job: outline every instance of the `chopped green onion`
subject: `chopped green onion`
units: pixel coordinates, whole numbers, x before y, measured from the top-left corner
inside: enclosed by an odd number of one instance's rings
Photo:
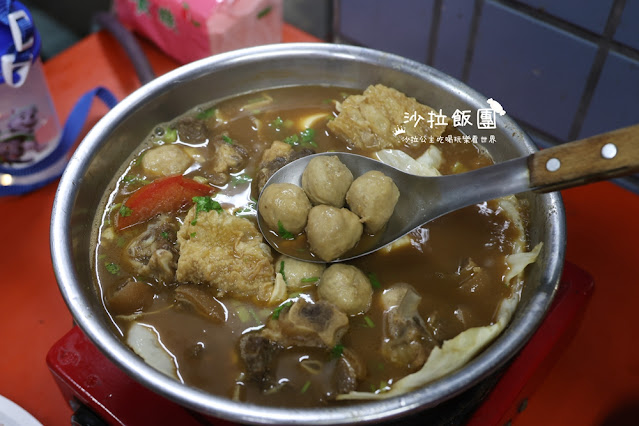
[[[190,235],[191,238],[194,238],[196,236],[196,232],[192,232]]]
[[[120,216],[125,217],[127,217],[131,215],[132,211],[132,209],[124,205],[122,205],[119,210],[119,212]]]
[[[278,233],[280,237],[284,239],[291,240],[295,238],[295,236],[290,232],[285,229],[281,221],[278,221]]]
[[[305,393],[309,388],[311,384],[310,380],[309,382],[308,380],[303,386],[300,392],[303,393]]]
[[[345,347],[341,344],[336,344],[331,350],[331,357],[334,358],[338,358],[342,355],[344,348]]]
[[[251,316],[246,306],[242,305],[238,307],[236,312],[241,322],[244,323],[248,322],[251,317]]]
[[[197,114],[196,118],[201,120],[210,118],[216,114],[216,108],[212,107],[205,110],[204,110]]]
[[[172,128],[167,128],[163,137],[162,140],[169,143],[175,142],[177,139],[177,130]]]
[[[277,320],[279,317],[282,310],[293,305],[293,301],[290,301],[290,300],[280,305],[274,309],[272,314],[272,318]]]
[[[150,183],[150,181],[141,177],[137,175],[128,175],[123,178],[123,182],[130,184],[146,184]]]
[[[230,137],[226,135],[223,135],[221,136],[224,142],[228,144],[233,145],[234,142],[233,141]]]
[[[140,165],[143,157],[145,153],[142,154],[134,160],[133,161],[133,165],[136,166]]]
[[[367,316],[364,316],[364,320],[366,324],[366,326],[370,328],[374,328],[375,326],[375,325],[371,318]]]
[[[256,322],[258,324],[262,324],[262,322],[261,320],[256,313],[252,308],[248,308],[248,311],[251,316]]]
[[[260,19],[264,17],[270,13],[272,9],[272,6],[267,6],[267,7],[261,10],[257,15],[257,19]]]
[[[285,263],[286,262],[282,261],[280,263],[280,268],[279,272],[282,276],[282,277],[286,284],[287,280],[285,273]]]
[[[302,278],[300,281],[304,283],[310,283],[315,282],[319,280],[319,277],[317,276],[313,276],[315,277]]]
[[[109,262],[105,263],[105,267],[110,274],[114,275],[118,275],[120,270],[120,268],[117,264],[113,263],[107,263]]]
[[[373,272],[372,272],[368,274],[368,276],[369,280],[373,289],[377,289],[381,288],[381,284],[378,279],[375,273]]]
[[[162,238],[164,238],[166,240],[170,239],[169,238],[169,233],[167,231],[163,231],[161,234]]]

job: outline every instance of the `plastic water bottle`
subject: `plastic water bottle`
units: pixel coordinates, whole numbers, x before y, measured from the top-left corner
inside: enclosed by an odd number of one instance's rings
[[[20,2],[11,0],[0,0],[0,187],[30,181],[38,178],[26,176],[34,166],[55,149],[61,138],[61,128],[46,81],[40,57],[41,40],[28,10]]]

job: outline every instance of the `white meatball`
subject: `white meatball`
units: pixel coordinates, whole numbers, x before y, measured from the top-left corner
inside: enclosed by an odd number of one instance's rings
[[[288,183],[268,185],[262,193],[258,206],[259,211],[267,225],[274,230],[278,230],[280,222],[285,230],[295,234],[300,233],[306,225],[308,213],[311,208],[311,204],[303,190],[298,186]]]
[[[340,310],[349,315],[355,315],[366,312],[371,306],[373,290],[369,280],[360,269],[354,266],[338,263],[327,268],[321,278],[318,288],[319,297],[332,303],[337,306]]]
[[[275,264],[275,273],[279,272],[283,270],[288,290],[291,291],[297,291],[316,286],[321,276],[325,269],[325,264],[321,263],[315,263],[302,261],[283,255],[281,255],[277,260]]]
[[[319,205],[312,208],[309,213],[306,229],[307,238],[311,251],[323,260],[328,262],[339,257],[355,246],[361,237],[363,230],[363,226],[360,222],[358,216],[345,208],[340,209],[335,207],[323,205]]]
[[[352,184],[346,196],[347,203],[352,212],[358,215],[365,226],[367,232],[373,234],[382,230],[392,215],[399,196],[399,191],[392,179],[381,172],[377,171],[369,171],[356,179]]]
[[[144,153],[141,162],[142,166],[147,174],[154,176],[170,176],[184,173],[193,162],[192,158],[179,146],[170,144],[172,145],[163,145],[149,150]]]
[[[326,204],[336,207],[343,207],[345,202],[345,196],[353,180],[353,176],[349,169],[335,156],[320,156],[312,159],[307,166],[302,175],[302,186],[311,201],[314,205]]]

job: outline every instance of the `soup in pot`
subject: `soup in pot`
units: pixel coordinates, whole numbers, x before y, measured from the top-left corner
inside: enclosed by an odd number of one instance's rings
[[[436,126],[410,121],[411,113],[426,118],[431,109],[393,89],[378,85],[361,92],[333,87],[289,87],[248,94],[200,107],[170,122],[157,125],[115,179],[96,223],[94,265],[96,282],[105,307],[123,341],[150,365],[187,385],[236,400],[272,406],[313,407],[353,398],[378,398],[409,390],[416,385],[401,386],[403,377],[421,377],[421,384],[438,377],[429,372],[438,357],[452,360],[444,373],[459,367],[504,327],[519,296],[522,269],[537,256],[526,248],[526,213],[514,196],[470,206],[437,219],[378,252],[347,263],[309,263],[282,256],[265,244],[256,224],[256,203],[267,178],[288,162],[313,153],[341,150],[369,156],[415,173],[429,175],[458,173],[493,164],[485,148],[460,134],[447,118]],[[283,229],[282,240],[298,241],[300,250],[307,250],[301,236]],[[468,355],[458,356],[453,345],[468,345]]]

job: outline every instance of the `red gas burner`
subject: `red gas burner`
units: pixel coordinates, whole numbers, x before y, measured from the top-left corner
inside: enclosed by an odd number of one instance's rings
[[[434,408],[401,419],[397,424],[435,424],[502,425],[515,418],[526,406],[527,400],[573,336],[594,286],[592,276],[570,263],[566,263],[558,291],[546,319],[521,352],[505,367],[479,384],[460,395]],[[78,327],[74,327],[51,348],[47,356],[47,363],[62,393],[75,412],[72,418],[73,425],[125,425],[129,426],[146,425],[231,425],[226,421],[202,416],[170,401],[137,383],[119,369],[94,346]]]

